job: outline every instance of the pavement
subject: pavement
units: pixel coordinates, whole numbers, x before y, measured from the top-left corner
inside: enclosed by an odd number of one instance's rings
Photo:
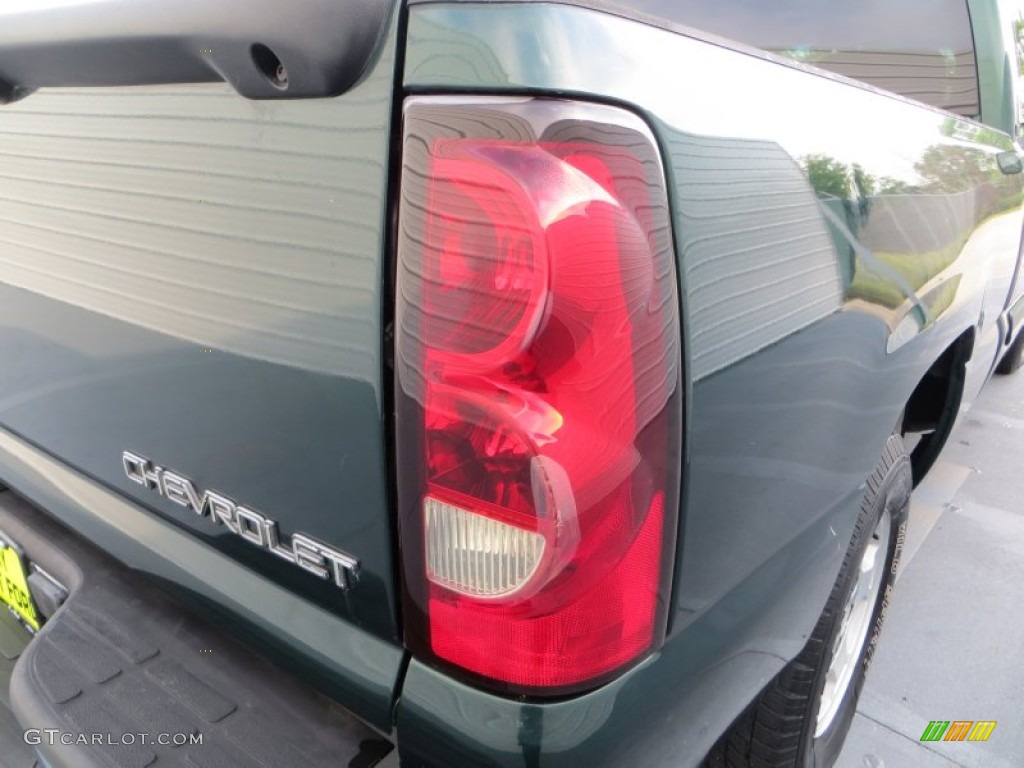
[[[875,658],[869,672],[847,741],[836,768],[1019,768],[1024,765],[1024,370],[1011,376],[993,378],[969,412],[962,414],[937,464],[914,493],[902,567]],[[931,720],[997,721],[996,726],[986,742],[920,742]]]

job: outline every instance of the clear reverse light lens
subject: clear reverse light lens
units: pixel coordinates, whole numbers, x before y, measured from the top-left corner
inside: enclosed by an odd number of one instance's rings
[[[512,594],[529,581],[542,559],[545,542],[543,535],[476,514],[431,497],[425,497],[424,502],[427,549],[427,575],[430,580],[453,591],[480,598],[497,598]]]

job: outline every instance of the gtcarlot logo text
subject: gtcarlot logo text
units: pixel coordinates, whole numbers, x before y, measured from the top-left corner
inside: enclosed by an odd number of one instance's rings
[[[109,746],[156,745],[166,746],[203,745],[203,733],[124,733],[120,734],[108,733],[78,733],[62,731],[57,729],[27,729],[23,736],[25,743],[32,746],[45,745],[52,746],[56,745]]]

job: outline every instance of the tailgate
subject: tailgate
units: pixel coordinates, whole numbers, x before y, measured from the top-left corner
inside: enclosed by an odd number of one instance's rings
[[[343,3],[143,2],[128,5],[97,1],[76,8],[3,15],[0,40],[0,119],[0,425],[264,575],[387,639],[397,636],[386,469],[382,358],[382,264],[395,28],[390,0]]]

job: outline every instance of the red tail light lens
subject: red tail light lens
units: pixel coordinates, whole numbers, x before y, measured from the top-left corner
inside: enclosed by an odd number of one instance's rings
[[[396,409],[400,527],[406,597],[407,643],[415,653],[453,665],[509,691],[563,693],[595,684],[645,655],[663,639],[677,509],[680,460],[679,321],[665,189],[653,140],[640,119],[614,108],[544,100],[470,101],[421,98],[406,103],[396,290]]]

